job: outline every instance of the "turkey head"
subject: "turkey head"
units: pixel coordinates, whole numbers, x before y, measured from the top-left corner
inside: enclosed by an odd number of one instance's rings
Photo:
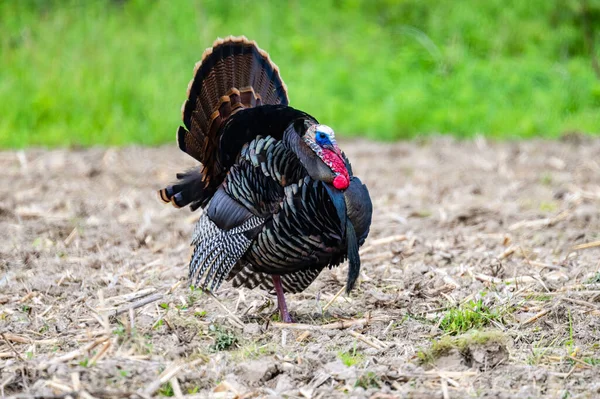
[[[306,169],[308,173],[313,179],[322,181],[331,184],[338,190],[344,190],[348,188],[350,181],[350,176],[345,159],[335,139],[335,133],[330,127],[322,124],[318,124],[308,120],[302,120],[295,123],[285,132],[284,139]]]

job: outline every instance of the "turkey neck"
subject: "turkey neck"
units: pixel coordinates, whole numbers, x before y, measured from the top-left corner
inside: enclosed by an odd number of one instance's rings
[[[285,131],[283,137],[284,145],[295,154],[312,179],[322,181],[331,184],[336,176],[334,172],[308,147],[302,138],[301,134],[297,131],[295,126],[292,123]]]

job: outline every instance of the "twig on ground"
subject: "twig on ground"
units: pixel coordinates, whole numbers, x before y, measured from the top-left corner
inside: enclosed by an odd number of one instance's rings
[[[178,398],[182,398],[184,397],[178,380],[176,376],[173,376],[169,381],[173,390],[174,397]]]
[[[442,393],[444,399],[450,399],[447,380],[444,377],[440,376],[441,383]]]
[[[143,390],[137,391],[142,395],[150,397],[164,384],[176,376],[179,372],[185,368],[190,368],[204,361],[204,359],[196,359],[188,363],[173,364],[165,369],[161,374],[158,379],[154,381]]]
[[[10,375],[0,383],[0,396],[1,394],[3,399],[5,396],[4,388],[14,380],[15,376],[15,374],[12,374]]]
[[[567,358],[586,368],[591,368],[593,367],[589,364],[571,355],[568,355]]]
[[[3,332],[1,335],[3,339],[14,353],[21,361],[25,361],[25,360],[15,348],[12,344],[9,339],[8,340]]]
[[[90,351],[99,345],[107,341],[111,337],[107,336],[102,336],[82,348],[77,349],[58,357],[56,357],[45,363],[43,363],[38,367],[42,370],[53,364],[55,364],[69,361],[78,357]]]
[[[523,228],[533,229],[537,229],[546,227],[550,227],[563,220],[567,218],[569,214],[569,211],[564,211],[554,217],[534,220],[522,221],[512,224],[507,228],[512,231],[517,230]]]
[[[479,280],[483,282],[487,282],[495,284],[523,284],[535,282],[539,283],[539,281],[533,277],[527,275],[521,276],[517,276],[512,278],[504,279],[504,280],[499,278],[490,276],[480,273],[474,273],[473,275],[475,279]]]
[[[577,245],[572,247],[573,250],[578,250],[587,249],[591,248],[600,247],[600,241],[593,241],[595,242],[590,242],[582,244]]]
[[[596,310],[600,310],[600,306],[591,303],[587,301],[579,300],[566,297],[561,297],[560,300],[563,301],[568,302],[579,305],[591,308]]]
[[[239,317],[237,316],[232,312],[224,305],[221,302],[212,292],[202,290],[213,299],[217,305],[227,313],[230,323],[239,328],[243,329],[245,325]]]
[[[93,365],[97,363],[106,353],[112,344],[110,340],[109,340],[104,343],[104,344],[102,348],[90,359],[89,364],[89,365]]]
[[[159,300],[163,299],[164,295],[159,293],[147,297],[140,300],[129,305],[127,305],[114,311],[114,313],[110,315],[110,322],[114,322],[118,316],[122,314],[141,307]]]
[[[530,324],[534,322],[547,314],[552,310],[550,309],[544,309],[535,315],[520,324],[520,326],[525,326]]]
[[[404,241],[408,238],[404,235],[393,235],[395,236],[386,237],[370,241],[368,245],[362,248],[359,252],[361,256],[369,252],[379,246],[387,244],[398,241]]]
[[[144,289],[130,293],[111,297],[105,299],[105,302],[119,302],[123,303],[125,302],[129,302],[154,293],[156,292],[156,288],[148,288]]]
[[[372,317],[353,320],[340,320],[336,322],[323,325],[320,326],[316,325],[275,322],[270,323],[270,326],[277,328],[286,328],[298,330],[318,331],[321,330],[333,330],[337,329],[341,330],[353,327],[364,327],[372,322],[381,321],[388,321],[391,319],[386,316],[376,316]]]
[[[347,287],[343,286],[341,288],[333,297],[323,308],[323,312],[334,302],[336,301],[339,296],[343,293],[346,288]]]
[[[387,345],[380,341],[375,338],[372,339],[363,335],[352,330],[348,330],[347,332],[354,337],[366,344],[378,350],[383,350],[387,348]]]

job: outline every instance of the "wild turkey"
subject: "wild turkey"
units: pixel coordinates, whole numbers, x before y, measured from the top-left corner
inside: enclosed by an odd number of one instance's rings
[[[194,70],[194,76],[188,87],[188,98],[182,106],[183,126],[177,130],[178,147],[200,162],[201,167],[177,175],[178,182],[159,191],[162,200],[177,207],[190,206],[193,211],[202,206],[204,210],[193,233],[189,276],[193,285],[215,291],[224,280],[232,280],[233,286],[257,287],[276,292],[282,320],[291,322],[283,292],[297,293],[309,286],[324,268],[338,265],[348,257],[349,263],[346,291],[353,289],[361,265],[358,250],[367,237],[371,221],[372,205],[367,188],[352,174],[351,165],[337,144],[332,129],[317,122],[314,117],[288,106],[287,89],[269,55],[245,37],[228,37],[216,41],[204,54]]]

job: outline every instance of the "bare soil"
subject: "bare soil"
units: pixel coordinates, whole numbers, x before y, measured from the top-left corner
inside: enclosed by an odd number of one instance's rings
[[[198,214],[162,205],[154,192],[173,178],[175,173],[195,164],[173,145],[160,148],[140,148],[1,152],[0,162],[0,395],[23,397],[148,397],[159,396],[227,398],[287,397],[292,398],[542,398],[600,398],[600,242],[600,177],[600,140],[573,135],[558,142],[536,141],[494,143],[480,139],[465,143],[443,138],[411,143],[379,144],[362,141],[342,142],[356,173],[369,186],[375,210],[371,234],[362,250],[363,270],[361,282],[351,295],[334,296],[344,285],[347,266],[325,271],[305,293],[288,296],[288,304],[298,326],[283,326],[276,321],[276,300],[266,292],[234,289],[226,283],[214,297],[187,287],[188,242]],[[456,313],[470,307],[478,321],[471,325]]]

